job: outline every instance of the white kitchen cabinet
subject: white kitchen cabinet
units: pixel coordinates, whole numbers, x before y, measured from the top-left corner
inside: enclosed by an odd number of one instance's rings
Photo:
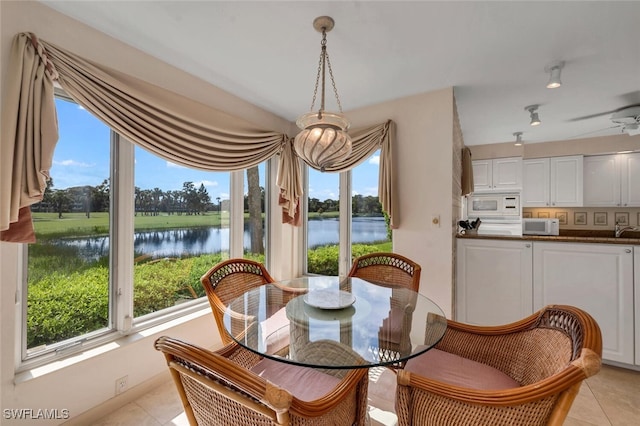
[[[583,156],[568,156],[532,159],[523,160],[523,186],[521,198],[523,207],[579,207],[583,205]]]
[[[588,207],[635,207],[640,206],[640,153],[623,154],[588,156],[584,158],[584,205]]]
[[[472,165],[474,180],[474,192],[499,191],[508,191],[521,190],[522,186],[522,157],[510,157],[508,158],[503,158],[472,161]]]
[[[533,307],[535,311],[549,304],[567,304],[581,308],[593,316],[600,326],[603,338],[603,359],[630,364],[634,364],[634,307],[633,246],[581,243],[536,242],[533,246]]]
[[[625,207],[640,207],[640,153],[630,153],[628,154],[620,154],[621,172],[621,204]]]
[[[635,328],[635,364],[640,366],[640,246],[634,246],[634,288]]]
[[[455,316],[457,321],[480,325],[498,325],[513,322],[532,314],[532,243],[528,241],[515,241],[480,239],[457,239],[456,304]]]

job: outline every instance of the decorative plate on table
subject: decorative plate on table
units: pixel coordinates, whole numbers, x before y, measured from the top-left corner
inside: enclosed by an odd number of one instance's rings
[[[304,302],[310,306],[321,309],[342,309],[350,306],[355,303],[355,298],[352,293],[340,290],[335,290],[325,289],[323,290],[314,290],[304,295]]]

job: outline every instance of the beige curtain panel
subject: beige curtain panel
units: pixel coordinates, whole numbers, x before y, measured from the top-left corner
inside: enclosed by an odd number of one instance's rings
[[[283,223],[300,225],[300,199],[303,194],[299,161],[291,148],[292,140],[285,134],[257,128],[247,121],[181,96],[175,93],[104,66],[89,61],[38,38],[32,33],[17,34],[12,49],[8,92],[4,99],[2,122],[2,200],[0,229],[3,241],[31,242],[34,238],[31,224],[29,236],[19,235],[24,233],[25,215],[31,215],[25,207],[42,200],[58,134],[53,91],[53,79],[78,103],[124,137],[163,158],[178,164],[202,170],[221,171],[244,170],[280,154],[280,160],[277,183],[280,188],[280,204],[283,210]],[[384,157],[390,154],[391,139],[390,122],[354,134],[354,154],[332,171],[346,170],[363,161],[367,152],[373,153],[381,145]],[[379,194],[384,209],[392,217],[390,160],[384,176],[386,195]]]

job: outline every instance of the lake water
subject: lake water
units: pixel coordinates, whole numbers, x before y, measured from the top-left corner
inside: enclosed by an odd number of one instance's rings
[[[140,232],[134,234],[134,250],[136,254],[149,254],[155,258],[179,256],[185,254],[193,255],[229,251],[229,228],[209,227],[211,228],[195,228]],[[359,218],[352,219],[352,243],[371,243],[387,240],[387,231],[384,218],[380,217]],[[331,244],[339,244],[339,220],[335,219],[309,220],[308,227],[309,246],[313,247]],[[57,240],[58,244],[78,247],[81,251],[80,256],[89,259],[95,259],[108,255],[109,245],[109,237],[88,237],[84,238]],[[250,232],[245,222],[244,241],[244,249],[250,249]]]

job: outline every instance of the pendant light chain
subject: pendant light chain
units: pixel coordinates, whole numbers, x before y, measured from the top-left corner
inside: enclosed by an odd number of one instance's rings
[[[310,110],[312,111],[314,108],[321,75],[322,75],[321,105],[318,113],[318,117],[321,118],[325,108],[325,63],[328,68],[331,81],[339,112],[342,113],[342,108],[334,78],[328,53],[326,47],[327,41],[325,28],[323,28],[322,32],[321,51],[318,65],[316,81]]]

